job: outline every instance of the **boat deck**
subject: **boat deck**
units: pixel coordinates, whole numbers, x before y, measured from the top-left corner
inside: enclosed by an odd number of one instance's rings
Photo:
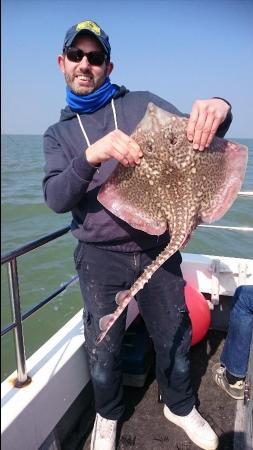
[[[117,450],[158,450],[162,449],[177,450],[193,450],[198,448],[192,443],[181,429],[173,424],[169,423],[163,414],[163,405],[158,400],[158,389],[155,377],[155,368],[152,366],[144,387],[140,388],[125,386],[126,413],[123,422],[119,428],[117,443]],[[191,365],[193,385],[197,395],[200,413],[205,417],[218,435],[220,440],[219,450],[233,450],[235,436],[239,443],[240,433],[234,433],[235,414],[237,402],[228,396],[220,389],[216,385],[212,379],[211,368],[218,360],[224,344],[225,332],[210,330],[205,339],[191,349]],[[90,450],[90,431],[75,450]],[[63,450],[70,450],[65,446]],[[244,448],[239,445],[237,448]]]

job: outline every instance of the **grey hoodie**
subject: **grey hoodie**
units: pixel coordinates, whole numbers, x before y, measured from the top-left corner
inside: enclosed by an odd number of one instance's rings
[[[165,233],[159,237],[149,235],[133,228],[110,213],[97,200],[97,195],[100,187],[111,174],[118,163],[112,159],[101,164],[99,170],[88,163],[85,157],[85,152],[87,145],[80,127],[76,114],[67,106],[61,113],[60,121],[47,129],[44,135],[44,150],[46,163],[43,185],[45,200],[49,207],[57,213],[72,212],[73,219],[71,226],[73,235],[79,240],[112,250],[129,252],[152,248],[169,243],[169,234]],[[180,112],[171,104],[159,97],[149,92],[140,91],[131,93],[122,86],[114,95],[114,100],[118,125],[119,129],[129,135],[133,132],[137,125],[144,115],[149,101],[164,109],[181,116],[189,116]],[[111,102],[92,114],[80,114],[81,121],[91,144],[97,141],[115,128]],[[232,120],[231,110],[218,130],[217,135],[223,137],[228,129]]]

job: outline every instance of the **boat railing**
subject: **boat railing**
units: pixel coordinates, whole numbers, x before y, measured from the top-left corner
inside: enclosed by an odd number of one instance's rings
[[[1,329],[1,337],[14,329],[14,336],[16,356],[16,363],[17,377],[15,383],[15,387],[21,387],[27,384],[30,380],[27,373],[25,347],[23,329],[23,321],[40,309],[56,297],[78,278],[77,275],[64,283],[57,289],[47,297],[35,305],[30,308],[22,314],[21,310],[20,295],[18,276],[17,258],[30,252],[64,235],[70,231],[70,226],[68,226],[46,235],[38,239],[28,243],[12,251],[1,256],[1,264],[7,264],[8,277],[11,308],[13,321]]]
[[[25,346],[23,330],[23,321],[29,317],[48,303],[55,298],[69,286],[77,280],[78,275],[74,276],[69,280],[61,284],[59,288],[38,303],[22,313],[21,309],[20,294],[18,276],[18,271],[17,258],[32,251],[33,250],[59,238],[70,231],[70,226],[67,226],[52,233],[46,235],[36,240],[30,242],[1,256],[1,265],[7,264],[11,308],[13,321],[1,329],[1,337],[2,337],[12,330],[14,330],[14,335],[16,358],[16,365],[17,377],[15,383],[15,387],[22,387],[26,385],[30,382],[30,378],[27,372]],[[253,227],[236,227],[217,225],[204,225],[198,225],[204,227],[234,231],[253,232]],[[239,192],[238,196],[253,197],[253,192]]]

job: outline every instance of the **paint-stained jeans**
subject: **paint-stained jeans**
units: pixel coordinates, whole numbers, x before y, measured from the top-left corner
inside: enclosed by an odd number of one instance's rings
[[[105,315],[113,312],[116,308],[115,297],[117,292],[128,289],[143,271],[160,252],[161,248],[145,252],[131,253],[123,253],[106,250],[83,243],[79,243],[75,251],[75,258],[76,268],[78,272],[81,290],[84,301],[84,318],[85,344],[88,353],[91,377],[94,390],[96,411],[102,416],[114,420],[121,418],[124,411],[122,377],[121,346],[124,334],[126,318],[126,309],[121,315],[100,344],[95,345],[95,340],[99,333],[99,319]],[[189,351],[191,343],[191,324],[184,298],[184,282],[180,268],[181,260],[181,255],[177,253],[157,270],[150,280],[136,297],[140,311],[155,347],[157,379],[162,399],[175,414],[185,415],[190,412],[195,402],[190,380],[190,372]]]
[[[245,285],[237,288],[234,295],[232,308],[230,315],[228,332],[221,357],[221,362],[231,374],[237,377],[242,377],[246,376],[253,328],[253,286]]]

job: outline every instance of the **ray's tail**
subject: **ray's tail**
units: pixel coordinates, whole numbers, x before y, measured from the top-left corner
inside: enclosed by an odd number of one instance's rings
[[[177,239],[173,241],[173,238],[170,242],[165,248],[157,257],[144,271],[140,277],[135,281],[130,290],[122,291],[117,294],[115,300],[118,305],[114,313],[104,316],[99,320],[99,325],[101,332],[97,338],[96,341],[97,344],[101,342],[115,322],[128,305],[133,298],[144,286],[149,280],[159,267],[177,251],[180,247],[184,239],[180,240],[180,243],[178,237]]]

